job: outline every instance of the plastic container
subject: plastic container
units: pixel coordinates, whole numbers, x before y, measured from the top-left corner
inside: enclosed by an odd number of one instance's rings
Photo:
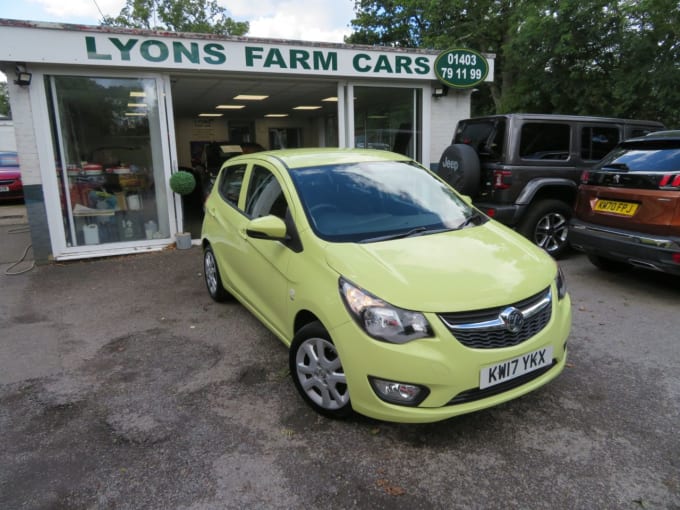
[[[83,226],[83,230],[84,240],[86,245],[92,245],[100,243],[99,238],[99,230],[97,224],[87,224]]]

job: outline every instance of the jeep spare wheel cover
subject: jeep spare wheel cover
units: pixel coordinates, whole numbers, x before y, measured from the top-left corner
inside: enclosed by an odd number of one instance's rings
[[[466,195],[475,196],[479,190],[480,182],[480,163],[479,158],[475,150],[470,146],[466,144],[454,144],[445,149],[439,161],[438,174],[460,193]]]

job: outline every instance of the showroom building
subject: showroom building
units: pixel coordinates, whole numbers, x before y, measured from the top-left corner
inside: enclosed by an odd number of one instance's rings
[[[435,51],[149,31],[0,19],[0,69],[6,74],[35,258],[37,262],[95,257],[162,249],[175,242],[177,232],[190,232],[195,243],[199,238],[203,199],[211,177],[225,158],[241,151],[298,147],[362,147],[398,151],[433,169],[451,139],[456,122],[470,115],[470,99],[475,84],[493,79],[493,57],[468,50]],[[193,172],[200,184],[192,195],[181,197],[170,190],[170,175],[183,169]],[[470,67],[471,61],[484,64]]]

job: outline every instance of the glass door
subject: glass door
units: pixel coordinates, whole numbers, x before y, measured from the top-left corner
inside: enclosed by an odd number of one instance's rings
[[[135,242],[170,238],[170,220],[163,152],[157,80],[153,78],[129,78],[74,76],[47,76],[46,83],[57,174],[66,247]]]

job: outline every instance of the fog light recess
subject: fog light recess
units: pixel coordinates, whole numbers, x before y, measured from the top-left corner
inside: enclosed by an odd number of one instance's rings
[[[370,384],[377,395],[383,401],[395,404],[407,406],[417,406],[429,395],[429,389],[424,386],[401,382],[381,379],[373,377],[369,377]]]

